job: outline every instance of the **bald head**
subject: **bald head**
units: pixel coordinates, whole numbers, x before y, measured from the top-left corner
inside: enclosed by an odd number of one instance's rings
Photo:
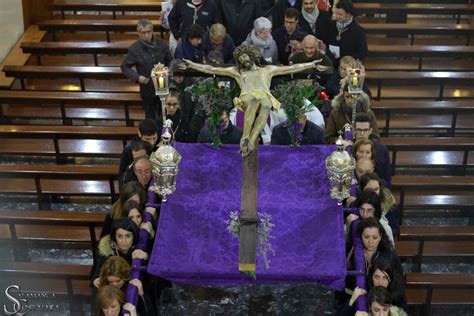
[[[374,162],[371,160],[367,158],[360,158],[357,162],[356,164],[356,168],[355,172],[357,177],[357,179],[360,179],[365,174],[374,172]]]
[[[146,188],[152,176],[152,166],[150,162],[147,157],[139,157],[134,163],[134,172],[138,180],[143,187]]]
[[[302,45],[303,45],[304,53],[306,58],[310,58],[314,56],[318,51],[318,40],[315,36],[311,35],[307,35],[303,40]]]

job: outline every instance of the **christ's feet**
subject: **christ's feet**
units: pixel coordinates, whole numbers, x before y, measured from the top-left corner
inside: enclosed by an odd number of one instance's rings
[[[255,144],[247,138],[242,138],[240,142],[240,152],[242,156],[243,157],[248,156],[255,148]]]

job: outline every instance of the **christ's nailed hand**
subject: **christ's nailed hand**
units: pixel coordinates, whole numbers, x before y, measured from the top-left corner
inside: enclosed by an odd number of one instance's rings
[[[188,67],[190,63],[191,62],[187,59],[182,59],[183,61],[183,63],[179,63],[178,66],[179,70],[186,70]]]

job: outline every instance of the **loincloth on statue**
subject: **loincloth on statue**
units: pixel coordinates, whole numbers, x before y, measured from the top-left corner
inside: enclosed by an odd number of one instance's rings
[[[252,90],[247,92],[241,93],[241,94],[239,98],[234,98],[234,106],[241,111],[245,112],[245,108],[243,106],[243,102],[241,99],[242,96],[249,95],[253,96],[253,97],[259,101],[263,99],[267,99],[271,101],[272,107],[277,112],[280,108],[281,104],[271,93],[261,90]]]

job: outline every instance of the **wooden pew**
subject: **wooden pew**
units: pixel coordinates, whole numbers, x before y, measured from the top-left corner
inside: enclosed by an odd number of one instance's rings
[[[460,23],[460,19],[461,15],[469,15],[474,14],[474,5],[470,4],[444,4],[408,3],[355,3],[354,6],[358,13],[369,14],[382,14],[399,13],[412,14],[435,15],[456,15],[456,23]]]
[[[63,78],[78,79],[81,87],[81,91],[86,92],[85,79],[106,80],[128,80],[122,72],[119,67],[70,66],[12,66],[6,65],[3,69],[7,77],[14,77],[20,80],[22,90],[26,89],[25,79],[54,79]]]
[[[73,119],[98,119],[103,120],[108,119],[119,120],[125,120],[126,126],[133,126],[138,114],[142,117],[143,113],[142,99],[138,93],[106,93],[82,92],[36,91],[0,90],[0,105],[4,103],[4,106],[0,106],[0,119],[23,117],[32,118],[61,119],[64,125],[71,125]],[[106,115],[82,114],[85,109],[92,109],[96,112],[100,109],[106,111]],[[35,109],[29,108],[24,105],[36,105]],[[118,113],[113,112],[116,106]],[[24,107],[26,111],[21,111]]]
[[[38,79],[45,78],[75,78],[80,80],[82,92],[86,89],[84,79],[96,79],[100,80],[111,79],[121,79],[126,80],[119,67],[96,67],[56,66],[5,66],[3,69],[7,76],[15,77],[21,80],[22,89],[25,89],[24,78],[34,78]],[[474,80],[474,71],[464,72],[444,72],[446,71],[434,72],[392,71],[373,71],[367,73],[366,78],[368,84],[377,84],[377,90],[376,99],[380,99],[382,92],[382,85],[388,83],[395,83],[427,85],[436,82],[439,86],[438,95],[432,97],[442,100],[444,96],[444,88],[447,83],[454,84],[462,83],[473,84]],[[306,73],[294,74],[294,78],[305,78]],[[188,75],[195,75],[195,72],[189,72]],[[408,95],[401,95],[400,97],[408,98]],[[206,76],[204,74],[199,75]]]
[[[422,310],[418,310],[417,315],[432,315],[432,305],[441,306],[465,306],[474,304],[474,275],[467,273],[405,273],[406,285],[406,293],[407,301],[409,306],[420,306]]]
[[[401,34],[410,36],[410,45],[414,44],[415,35],[434,35],[457,36],[464,36],[466,39],[466,46],[470,46],[470,38],[474,31],[474,25],[470,24],[434,25],[423,23],[411,23],[407,24],[391,23],[361,23],[361,25],[365,30],[367,34],[397,35]]]
[[[110,32],[136,32],[138,20],[103,20],[99,19],[93,20],[75,20],[71,19],[63,20],[54,19],[50,20],[41,21],[37,23],[40,30],[46,31],[52,34],[54,42],[56,39],[55,32],[79,32],[83,31],[92,32],[105,32],[107,42],[110,42]],[[160,21],[157,20],[152,21],[154,29],[160,33],[161,38],[165,38],[165,34],[168,30],[161,27]]]
[[[399,235],[397,240],[415,240],[419,241],[430,240],[463,240],[474,241],[474,226],[470,225],[466,225],[464,226],[401,226]]]
[[[436,83],[439,86],[438,95],[432,97],[442,101],[444,97],[444,90],[446,83],[455,84],[464,83],[472,85],[474,82],[474,71],[462,72],[434,71],[424,71],[420,72],[410,71],[372,71],[367,73],[366,77],[367,83],[372,83],[377,85],[377,92],[374,98],[380,100],[382,96],[382,87],[383,83],[411,84],[424,85]],[[400,98],[413,97],[400,95]]]
[[[460,58],[465,59],[474,56],[474,46],[440,46],[418,45],[414,46],[398,45],[369,45],[369,56],[365,63],[367,69],[377,66],[374,70],[384,70],[384,68],[380,68],[378,63],[372,66],[371,57],[389,57],[418,58],[418,71],[423,70],[423,58],[433,57],[454,58]],[[57,55],[76,54],[93,55],[94,65],[99,66],[99,62],[98,55],[125,55],[131,42],[110,43],[100,42],[41,42],[37,43],[31,42],[25,42],[20,45],[24,53],[28,53],[36,56],[38,64],[41,65],[41,56],[46,55]]]
[[[420,272],[423,259],[426,258],[442,258],[449,259],[454,257],[465,258],[474,258],[474,241],[457,241],[426,241],[422,243],[415,241],[397,241],[395,247],[397,253],[400,258],[412,259],[415,265],[414,268],[415,272]]]
[[[437,167],[450,167],[451,174],[455,173],[459,175],[466,175],[466,171],[468,164],[469,153],[474,150],[474,138],[470,137],[461,138],[457,137],[450,138],[446,137],[383,137],[382,141],[389,149],[392,153],[391,165],[392,169],[392,175],[394,175],[396,167],[400,167],[400,162],[397,166],[397,157],[399,152],[411,152],[401,154],[406,156],[402,158],[406,161],[403,165],[404,168]],[[441,162],[437,152],[446,152]],[[458,153],[462,153],[462,161],[459,162]]]
[[[0,167],[0,178],[4,179],[0,182],[0,193],[4,194],[25,195],[35,195],[38,202],[39,209],[50,209],[51,205],[50,201],[52,196],[101,196],[110,197],[113,203],[116,199],[118,191],[118,166],[114,166],[100,165],[96,166],[78,165],[20,165],[2,164]]]
[[[403,257],[413,257],[416,271],[420,273],[422,261],[424,256],[470,256],[474,256],[474,244],[471,242],[474,241],[474,226],[400,226],[400,231],[396,245],[397,249],[400,250],[399,255]],[[445,251],[446,254],[440,253]],[[440,246],[438,249],[436,245]]]
[[[369,45],[369,49],[368,60],[372,57],[391,57],[414,58],[418,58],[418,70],[421,71],[423,67],[423,58],[431,58],[435,57],[450,58],[457,58],[461,59],[472,58],[474,55],[474,46],[442,46],[420,45],[406,46],[408,45]],[[42,43],[32,43],[32,46]]]
[[[133,127],[111,127],[89,126],[64,126],[0,125],[0,153],[4,154],[21,155],[34,155],[55,156],[58,164],[62,164],[67,156],[120,157],[123,147],[129,139],[136,135],[137,129]]]
[[[25,292],[46,293],[55,296],[53,302],[49,301],[49,304],[58,304],[64,309],[68,304],[72,315],[83,315],[83,304],[90,303],[92,293],[90,285],[90,275],[92,266],[86,265],[61,264],[28,262],[10,262],[0,261],[0,286],[5,290],[8,286],[15,285],[19,286],[20,290]],[[37,300],[45,305],[47,301]],[[11,294],[16,295],[12,290]]]
[[[103,54],[110,55],[123,55],[127,53],[128,48],[133,42],[104,43],[106,42],[24,42],[20,45],[24,53],[28,53],[37,56],[38,60],[38,64],[41,64],[40,56],[45,55],[87,54],[93,55],[95,65],[98,66],[98,59],[97,55]],[[422,70],[423,58],[432,57],[455,58],[469,58],[474,55],[474,46],[441,46],[419,45],[410,46],[402,45],[369,45],[369,53],[368,58],[373,57],[414,57],[418,58],[418,70]]]
[[[84,3],[73,2],[66,0],[57,1],[53,4],[49,6],[50,10],[61,11],[61,15],[64,20],[65,18],[65,11],[72,11],[76,14],[77,11],[95,11],[112,12],[114,20],[117,12],[122,12],[123,14],[128,11],[136,12],[140,11],[149,12],[157,12],[161,11],[161,2],[153,0],[146,1],[142,0],[138,1],[134,1],[126,0],[127,1],[117,0],[112,3]]]
[[[0,239],[9,241],[12,245],[15,261],[29,261],[27,250],[27,243],[31,243],[42,246],[47,243],[62,248],[70,244],[82,246],[81,249],[92,249],[94,260],[96,256],[97,239],[104,221],[104,214],[96,213],[52,211],[43,211],[3,209],[0,212]]]
[[[406,211],[405,208],[414,209],[461,209],[466,208],[471,210],[474,203],[474,198],[471,193],[474,187],[474,177],[470,176],[420,176],[416,177],[410,176],[396,176],[392,177],[392,191],[396,197],[398,196],[399,204],[402,211],[399,218],[401,222]]]
[[[444,114],[451,115],[451,123],[444,127],[440,127],[432,125],[426,125],[420,124],[409,126],[404,125],[399,128],[403,130],[400,134],[405,135],[407,134],[407,130],[415,130],[419,128],[426,129],[426,128],[444,131],[439,134],[445,136],[455,136],[458,129],[458,118],[464,115],[473,113],[474,109],[474,102],[466,100],[433,101],[429,100],[411,100],[408,102],[405,100],[373,100],[371,103],[371,107],[377,115],[380,114],[384,114],[385,118],[385,123],[381,129],[383,132],[383,136],[388,136],[391,134],[395,134],[392,119],[395,114],[401,114],[420,115],[420,113],[437,115]]]
[[[102,54],[113,55],[123,55],[127,53],[129,46],[133,43],[129,42],[112,43],[98,42],[41,42],[37,43],[33,42],[22,42],[21,47],[24,53],[28,53],[37,56],[38,65],[41,65],[41,55],[55,55],[78,54],[89,54],[93,55],[95,65],[99,66],[98,55]]]
[[[23,65],[27,63],[31,55],[22,52],[20,48],[21,43],[26,41],[34,43],[35,42],[40,42],[47,33],[43,31],[39,31],[37,25],[30,25],[9,52],[9,53],[2,57],[3,60],[0,63],[0,68],[3,68],[4,65]],[[6,78],[4,73],[0,71],[0,89],[10,89],[14,79],[10,78]]]

